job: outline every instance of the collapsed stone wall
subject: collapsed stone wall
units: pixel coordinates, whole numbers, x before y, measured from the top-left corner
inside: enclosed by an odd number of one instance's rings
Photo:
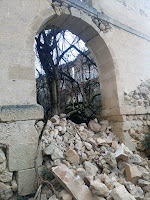
[[[139,106],[146,107],[150,106],[150,80],[148,80],[146,81],[141,83],[137,88],[137,89],[129,93],[130,94],[124,93],[124,99],[125,105],[127,105],[135,107]]]
[[[12,193],[17,191],[17,185],[16,178],[13,172],[10,172],[9,168],[8,170],[8,161],[6,155],[6,149],[3,145],[3,147],[0,147],[0,199],[5,200],[5,199],[9,199],[14,194]]]
[[[123,127],[124,135],[128,143],[129,140],[132,143],[128,146],[133,145],[132,147],[137,149],[142,152],[144,149],[141,144],[141,141],[143,141],[145,137],[146,134],[148,133],[150,124],[150,115],[148,114],[144,115],[127,115],[126,118],[126,122],[124,123],[125,125]]]
[[[150,196],[149,190],[150,180],[149,168],[150,164],[147,158],[142,158],[138,151],[134,152],[130,151],[125,145],[120,143],[118,138],[112,131],[110,124],[107,120],[103,120],[98,123],[97,119],[90,121],[87,127],[85,123],[78,125],[66,119],[64,115],[52,117],[48,122],[43,133],[42,140],[42,147],[44,162],[44,166],[47,174],[53,174],[53,180],[48,179],[54,186],[56,190],[54,191],[46,187],[45,186],[41,192],[41,199],[50,200],[57,200],[61,199],[66,200],[111,200],[121,200],[125,199],[132,200],[149,200]],[[40,132],[43,126],[42,122],[37,123],[37,128]]]

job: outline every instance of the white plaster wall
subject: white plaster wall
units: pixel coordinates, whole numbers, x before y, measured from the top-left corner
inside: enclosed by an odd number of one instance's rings
[[[150,36],[150,1],[148,0],[92,0],[93,5],[97,10],[102,11],[107,15],[112,18],[121,22],[122,23],[127,25],[145,34]]]

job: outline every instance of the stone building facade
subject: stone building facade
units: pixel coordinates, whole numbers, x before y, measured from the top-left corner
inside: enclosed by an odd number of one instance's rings
[[[56,27],[66,29],[79,36],[85,42],[87,46],[92,52],[100,72],[100,78],[102,97],[103,117],[109,120],[114,128],[114,132],[119,136],[120,140],[124,141],[130,148],[134,147],[135,136],[132,136],[134,132],[140,134],[150,122],[150,92],[149,88],[150,72],[150,2],[146,0],[140,1],[114,0],[110,1],[102,0],[92,0],[90,6],[81,2],[70,0],[55,1],[47,0],[10,0],[6,1],[2,0],[0,3],[0,22],[1,26],[0,37],[0,55],[1,59],[0,70],[0,140],[1,154],[3,158],[0,163],[0,169],[4,172],[9,172],[10,178],[7,184],[1,182],[2,185],[8,187],[13,181],[17,180],[19,195],[26,195],[32,193],[34,190],[33,184],[35,175],[34,160],[38,139],[38,134],[34,125],[36,120],[43,118],[43,110],[40,106],[36,104],[36,97],[34,59],[35,57],[33,47],[35,35],[43,30]],[[42,162],[39,157],[39,167]],[[30,181],[30,188],[26,180]]]

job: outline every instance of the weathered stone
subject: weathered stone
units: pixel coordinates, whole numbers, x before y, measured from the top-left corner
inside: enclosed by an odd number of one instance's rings
[[[6,159],[5,153],[1,150],[3,149],[0,149],[0,163],[3,163]]]
[[[57,148],[56,144],[53,142],[49,145],[49,146],[45,148],[43,152],[45,153],[43,154],[50,155],[51,155],[55,148]]]
[[[35,181],[36,175],[35,170],[33,167],[32,169],[22,170],[17,172],[17,178],[18,190],[18,194],[21,196],[25,196],[31,194],[33,194],[35,191]],[[39,173],[39,175],[41,175],[41,171],[44,169],[42,167],[38,169]]]
[[[12,181],[12,177],[13,173],[9,172],[8,169],[4,169],[6,170],[4,171],[0,174],[0,181],[4,183],[11,182]]]
[[[126,182],[125,185],[130,194],[132,195],[137,199],[143,199],[144,195],[144,193],[141,187],[136,186],[132,183],[130,182]]]
[[[63,153],[59,148],[54,148],[54,149],[51,155],[52,160],[60,159],[64,158]]]
[[[85,169],[81,168],[79,168],[76,170],[76,174],[80,176],[82,179],[86,176],[86,172]]]
[[[88,126],[92,131],[96,133],[99,132],[100,132],[101,128],[100,124],[99,124],[93,120],[91,120],[88,125]]]
[[[6,167],[6,161],[0,164],[0,173],[3,173],[5,171]]]
[[[75,145],[75,150],[81,151],[80,150],[82,149],[82,145],[83,146],[81,141],[78,141]]]
[[[146,172],[142,174],[142,178],[145,180],[150,182],[150,173],[148,172]]]
[[[133,154],[129,156],[129,162],[135,164],[140,164],[142,162],[142,158],[138,155],[137,154]]]
[[[98,196],[94,196],[93,200],[105,200],[105,198]]]
[[[123,185],[118,185],[117,187],[112,190],[111,195],[115,200],[136,200],[125,188]]]
[[[115,158],[113,153],[108,152],[106,155],[105,157],[104,155],[104,158],[107,164],[109,164],[112,168],[116,168],[117,166],[116,158]]]
[[[142,175],[141,171],[140,171],[136,165],[132,164],[126,164],[125,166],[125,170],[127,178],[127,181],[129,181],[133,183],[136,183],[138,180]]]
[[[77,165],[75,164],[79,164],[79,156],[75,150],[68,150],[66,153],[66,159],[71,163]]]
[[[105,29],[105,25],[101,23],[99,27],[101,31],[104,31]]]
[[[9,171],[17,171],[26,169],[34,167],[34,159],[37,152],[37,143],[29,143],[27,144],[18,144],[11,146],[9,146],[8,151],[8,165]],[[42,164],[42,155],[41,150],[38,155],[37,164],[37,166],[41,166]]]
[[[98,168],[94,165],[91,163],[87,161],[84,162],[84,167],[86,171],[87,176],[95,176],[97,174],[98,170]]]
[[[57,195],[54,195],[50,197],[49,200],[60,200],[55,196]]]
[[[13,194],[13,193],[10,186],[5,185],[5,184],[0,182],[0,199],[3,200],[7,200],[11,198]]]
[[[91,150],[92,149],[92,145],[90,143],[86,142],[84,142],[84,144],[86,148],[86,149]]]
[[[14,180],[11,182],[12,188],[12,189],[15,193],[16,191],[17,193],[18,187],[16,180]]]
[[[54,125],[59,125],[60,121],[59,116],[58,115],[54,115],[50,120]]]
[[[102,120],[104,121],[100,121],[101,129],[100,131],[103,132],[105,132],[107,127],[109,126],[109,124],[108,120]]]
[[[128,160],[129,155],[132,155],[132,152],[122,143],[120,147],[119,147],[115,153],[115,157],[126,161]]]
[[[91,190],[93,194],[94,195],[103,196],[104,197],[108,196],[109,192],[109,190],[106,185],[99,181],[100,180],[96,180],[92,182],[90,188],[91,186]]]
[[[62,190],[59,195],[59,197],[63,200],[72,200],[72,196],[67,192],[64,190]]]
[[[101,145],[106,143],[106,140],[101,138],[97,138],[96,140],[98,145]]]
[[[150,185],[150,182],[142,179],[139,179],[138,181],[138,185],[142,187],[144,187]]]
[[[76,177],[72,171],[68,168],[67,169],[66,165],[61,164],[60,166],[52,168],[53,173],[54,175],[58,180],[60,184],[62,184],[65,189],[72,195],[75,200],[93,200],[92,195],[90,191],[86,185],[84,183],[78,176]]]

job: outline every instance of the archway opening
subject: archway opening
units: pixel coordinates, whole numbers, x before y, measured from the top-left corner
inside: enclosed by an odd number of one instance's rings
[[[66,114],[68,119],[70,119],[76,123],[87,123],[98,115],[100,115],[101,107],[101,97],[99,80],[99,72],[96,64],[93,57],[83,41],[77,36],[73,34],[67,30],[63,30],[59,28],[55,28],[53,29],[45,30],[36,36],[35,41],[36,62],[37,98],[37,102],[44,107],[45,115],[45,119],[50,118],[54,115],[62,113]]]
[[[114,62],[108,46],[108,42],[107,38],[105,43],[105,32],[101,31],[100,30],[93,22],[91,17],[87,15],[72,7],[68,9],[70,10],[68,11],[61,10],[60,12],[60,7],[57,14],[57,9],[55,9],[56,14],[53,14],[50,16],[43,22],[38,31],[37,34],[40,34],[43,30],[47,30],[59,28],[61,30],[68,30],[72,33],[79,37],[82,41],[83,40],[87,48],[89,49],[93,56],[98,68],[99,72],[100,72],[99,79],[101,85],[102,115],[107,117],[110,116],[116,115],[120,115],[120,110],[118,97],[118,93],[116,79],[116,71],[114,66]]]

